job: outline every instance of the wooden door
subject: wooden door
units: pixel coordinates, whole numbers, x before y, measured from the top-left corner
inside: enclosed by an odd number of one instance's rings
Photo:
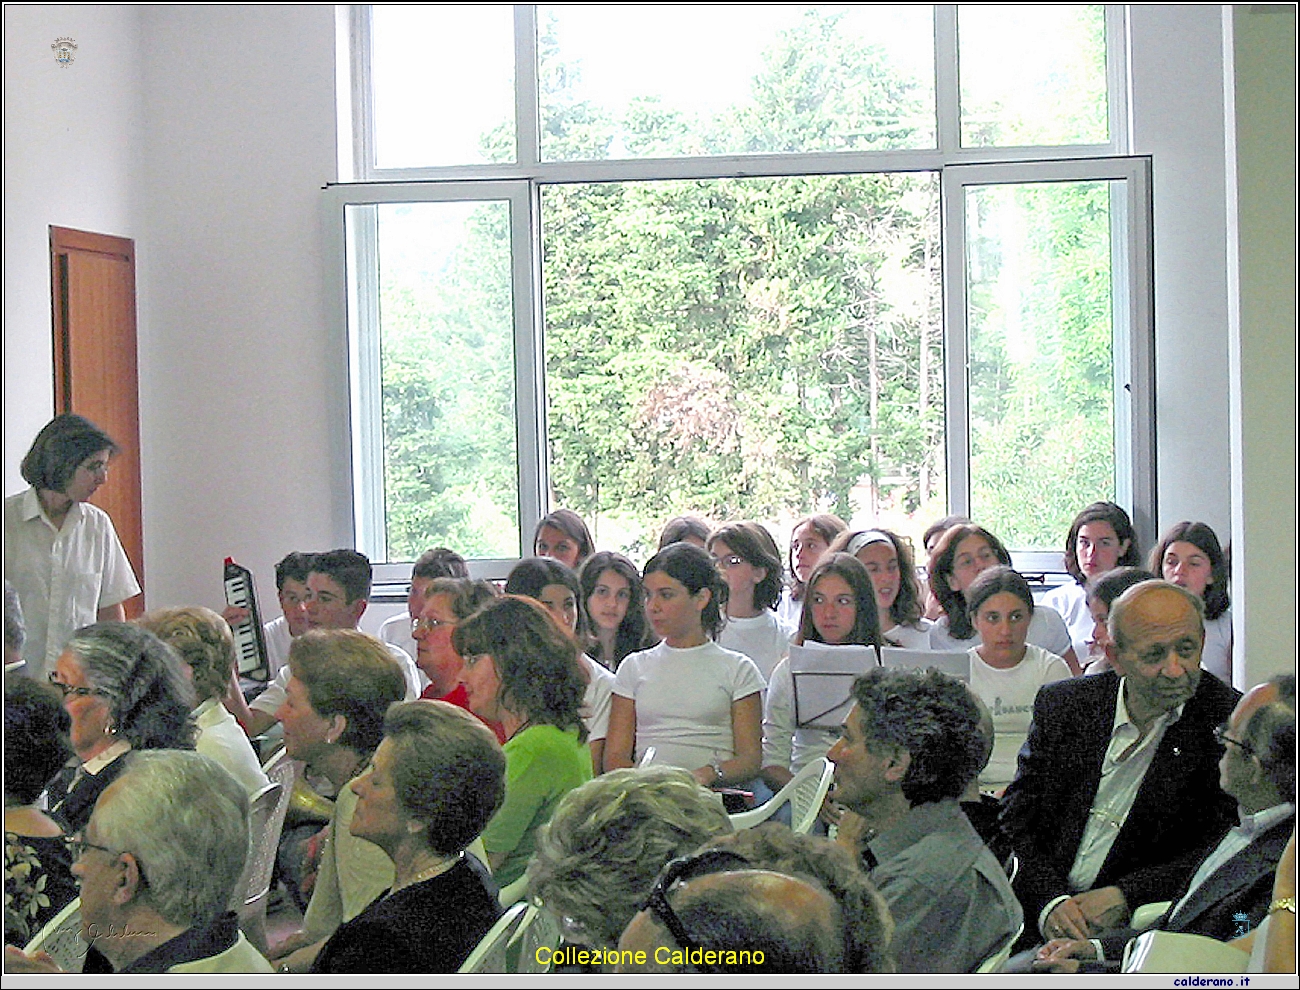
[[[96,493],[93,502],[109,513],[142,588],[144,579],[139,440],[134,243],[129,239],[50,226],[53,304],[55,410],[83,415],[108,433],[117,443],[121,452],[113,459],[108,482]],[[143,594],[125,603],[128,619],[144,611]]]

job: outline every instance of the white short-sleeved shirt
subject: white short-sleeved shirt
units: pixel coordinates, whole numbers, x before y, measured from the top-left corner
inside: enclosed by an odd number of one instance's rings
[[[1027,634],[1027,642],[1062,657],[1072,644],[1070,634],[1058,612],[1048,606],[1040,605],[1035,607]],[[956,640],[949,632],[947,616],[941,616],[929,629],[930,650],[942,652],[960,652],[981,644],[978,632],[969,640]]]
[[[1039,689],[1045,684],[1068,679],[1073,675],[1061,657],[1029,644],[1023,659],[1014,668],[1002,669],[992,667],[981,659],[974,647],[968,651],[971,663],[971,687],[988,708],[994,724],[994,749],[985,770],[980,774],[980,783],[992,787],[1003,787],[1015,777],[1018,752],[1024,743],[1032,719],[1033,705]]]
[[[1042,605],[1052,608],[1060,614],[1069,631],[1076,655],[1081,662],[1088,657],[1095,624],[1086,602],[1086,590],[1084,586],[1072,582],[1053,589],[1044,596]]]
[[[885,641],[885,646],[896,645],[903,649],[922,651],[927,651],[931,650],[929,629],[932,623],[922,617],[916,625],[908,625],[898,624],[883,634]]]
[[[215,760],[244,786],[250,797],[269,783],[249,740],[244,731],[218,698],[208,698],[194,712],[199,734],[195,743],[196,751]]]
[[[769,683],[764,709],[763,728],[763,766],[779,766],[795,773],[814,760],[826,755],[838,735],[832,730],[797,726],[793,680],[788,657],[778,664]]]
[[[782,624],[773,610],[763,609],[758,616],[746,618],[728,618],[717,641],[718,645],[748,657],[753,661],[765,681],[769,679],[776,666],[789,652],[791,630]]]
[[[1232,626],[1231,609],[1229,608],[1217,619],[1205,621],[1205,637],[1201,665],[1202,669],[1211,673],[1226,684],[1231,685],[1232,637]]]
[[[588,733],[588,742],[606,739],[612,700],[612,693],[615,679],[613,674],[592,658],[584,654],[579,658],[590,676],[580,709],[580,713]]]
[[[98,610],[116,605],[140,593],[141,589],[108,514],[90,503],[73,503],[60,529],[55,527],[42,510],[35,487],[4,500],[4,576],[14,586],[22,606],[27,635],[23,651],[29,677],[43,680],[75,630],[98,620]]]
[[[286,651],[286,660],[261,694],[250,703],[250,709],[263,712],[273,716],[284,703],[287,697],[287,687],[291,674]],[[407,688],[405,700],[415,700],[420,697],[419,690],[418,670],[409,655],[398,647],[385,643],[388,650],[401,665]],[[268,639],[268,654],[271,649]]]
[[[275,678],[283,668],[287,668],[288,656],[292,641],[287,621],[282,615],[264,624],[263,630],[267,653],[269,677]]]
[[[657,750],[653,762],[692,770],[709,765],[711,760],[727,761],[735,756],[731,703],[763,691],[766,685],[753,661],[743,655],[724,649],[712,641],[690,649],[676,649],[663,642],[648,650],[628,655],[617,670],[613,694],[632,700],[636,707],[636,760],[651,745]]]

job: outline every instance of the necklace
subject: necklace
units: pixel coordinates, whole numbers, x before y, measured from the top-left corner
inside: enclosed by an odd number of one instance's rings
[[[400,884],[395,884],[390,890],[390,895],[410,886],[436,877],[448,871],[462,859],[464,854],[461,852],[456,854],[438,859],[435,863],[415,874]]]

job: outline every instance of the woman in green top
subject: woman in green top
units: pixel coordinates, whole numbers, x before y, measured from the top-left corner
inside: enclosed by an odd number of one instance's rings
[[[549,819],[563,794],[591,778],[592,764],[579,711],[585,687],[579,668],[580,645],[540,604],[526,597],[507,595],[494,600],[454,629],[453,646],[465,660],[460,679],[468,693],[468,708],[485,721],[501,723],[506,735],[506,801],[481,835],[495,879],[503,888],[522,876],[534,849],[537,829]]]

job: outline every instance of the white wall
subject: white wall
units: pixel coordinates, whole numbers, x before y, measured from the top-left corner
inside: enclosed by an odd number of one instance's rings
[[[351,536],[347,475],[345,356],[340,330],[325,323],[319,192],[335,176],[334,21],[331,6],[167,6],[150,7],[143,16],[147,63],[145,74],[147,249],[154,260],[140,290],[150,302],[150,317],[141,334],[142,362],[149,372],[142,388],[142,442],[149,469],[145,483],[149,594],[154,605],[212,599],[220,594],[220,560],[229,554],[253,569],[272,608],[270,566],[288,551],[349,545]]]
[[[134,5],[6,5],[4,12],[4,493],[11,493],[25,487],[17,468],[34,435],[53,415],[52,343],[49,226],[65,226],[138,239],[141,229],[135,180],[141,161],[140,18]],[[78,46],[70,66],[57,63],[50,45],[59,37],[72,37]]]
[[[1228,194],[1230,303],[1230,362],[1232,371],[1233,503],[1234,558],[1233,613],[1239,688],[1256,683],[1279,671],[1295,670],[1295,585],[1294,540],[1296,507],[1296,9],[1293,5],[1247,5],[1225,8],[1225,48],[1234,68],[1227,96],[1228,173],[1235,177]]]
[[[1218,5],[1133,5],[1130,11],[1132,153],[1152,156],[1154,216],[1158,531],[1184,519],[1207,522],[1225,542],[1230,534],[1230,453],[1229,430],[1223,90],[1221,17]]]
[[[6,8],[6,352],[24,357],[6,362],[6,491],[16,490],[17,460],[50,410],[49,303],[44,225],[54,222],[136,236],[139,259],[142,442],[149,601],[153,605],[217,600],[219,560],[229,553],[255,569],[268,591],[270,565],[289,549],[345,545],[350,538],[345,357],[341,328],[328,326],[318,189],[335,175],[334,20],[329,6],[144,6],[135,14],[120,8],[76,8],[92,27],[63,29],[60,8]],[[1139,6],[1131,17],[1134,151],[1154,156],[1160,524],[1196,517],[1229,534],[1230,500],[1222,34],[1217,7]],[[111,62],[124,80],[141,66],[139,98],[115,75],[94,86],[96,102],[72,130],[74,142],[109,131],[84,157],[97,166],[96,183],[75,182],[83,211],[68,210],[50,108],[55,99],[38,86],[71,86],[57,68],[47,48],[56,35],[85,30],[87,57],[106,36],[132,40],[138,58]]]

